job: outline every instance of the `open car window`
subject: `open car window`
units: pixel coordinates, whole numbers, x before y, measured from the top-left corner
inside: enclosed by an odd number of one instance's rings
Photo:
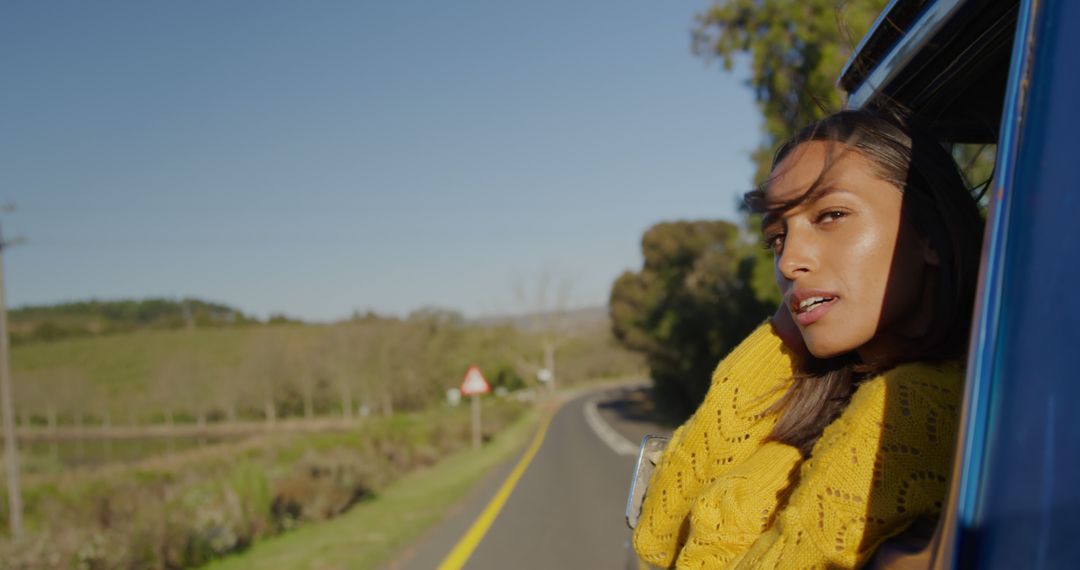
[[[911,548],[907,560],[920,560],[921,567],[1038,568],[1080,568],[1080,547],[1074,538],[1076,508],[1080,503],[1080,440],[1080,382],[1076,381],[1071,357],[1080,345],[1080,305],[1072,301],[1072,291],[1080,280],[1080,189],[1077,182],[1080,112],[1080,3],[1065,0],[1017,1],[896,1],[891,3],[847,66],[840,84],[849,92],[849,106],[862,106],[898,102],[924,117],[956,156],[979,154],[980,144],[993,148],[994,160],[986,162],[994,175],[984,199],[987,222],[953,486],[935,535],[921,548]],[[875,562],[881,567],[906,567],[901,556]],[[968,181],[977,185],[980,174],[969,168]]]

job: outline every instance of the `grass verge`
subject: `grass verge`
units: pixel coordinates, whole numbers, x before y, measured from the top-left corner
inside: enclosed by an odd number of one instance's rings
[[[4,537],[5,528],[0,520],[0,570],[65,570],[70,568],[113,569],[150,568],[172,570],[199,566],[268,538],[342,515],[350,507],[380,496],[408,474],[448,459],[470,446],[470,416],[468,406],[398,414],[388,418],[366,418],[348,431],[320,433],[279,433],[183,451],[126,465],[122,464],[55,474],[39,474],[24,481],[23,492],[27,536],[17,541]],[[528,410],[528,406],[495,398],[484,402],[485,438],[504,433]],[[0,484],[0,512],[6,512],[5,492]]]
[[[358,504],[341,516],[325,522],[309,524],[288,533],[258,542],[246,551],[204,566],[205,570],[227,570],[257,568],[268,570],[287,569],[335,570],[340,569],[367,569],[385,563],[428,528],[443,518],[448,510],[486,473],[498,464],[511,458],[522,448],[534,431],[540,412],[535,410],[529,412],[480,450],[467,450],[451,455],[433,466],[411,473],[388,487],[372,500]]]

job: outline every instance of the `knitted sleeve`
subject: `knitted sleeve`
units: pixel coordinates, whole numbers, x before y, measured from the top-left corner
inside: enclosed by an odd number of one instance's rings
[[[749,458],[721,476],[694,501],[691,510],[689,535],[677,559],[677,568],[724,568],[751,546],[765,530],[771,526],[777,505],[781,503],[791,485],[802,457],[796,448],[776,442],[768,442],[759,447]]]
[[[962,376],[958,367],[935,368],[924,364],[903,365],[860,385],[842,416],[828,426],[801,468],[799,481],[775,522],[734,565],[739,568],[854,568],[864,563],[882,542],[899,533],[921,516],[936,517],[940,512],[952,463],[957,405],[962,387]]]
[[[689,420],[675,432],[651,479],[633,539],[634,548],[642,560],[657,566],[671,567],[687,537],[691,504],[708,485],[754,452],[776,421],[765,417],[763,412],[776,398],[767,398],[792,376],[792,357],[767,322],[754,331],[721,362],[714,373],[711,386],[703,403]]]

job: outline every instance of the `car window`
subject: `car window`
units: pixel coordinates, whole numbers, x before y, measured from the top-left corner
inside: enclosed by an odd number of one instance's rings
[[[1051,568],[1080,567],[1080,549],[1075,544],[1075,512],[1080,503],[1080,413],[1080,383],[1076,379],[1073,356],[1080,347],[1080,306],[1072,298],[1080,278],[1080,166],[1077,136],[1080,131],[1080,85],[1076,54],[1080,54],[1080,3],[1052,0],[1039,3],[1032,19],[1020,21],[1030,31],[1012,60],[1017,69],[1011,84],[998,155],[998,175],[993,188],[982,296],[968,374],[980,383],[971,399],[964,452],[964,481],[960,488],[957,522],[960,542],[955,561],[962,567],[999,568]],[[1032,2],[1023,2],[1022,15],[1037,7]]]

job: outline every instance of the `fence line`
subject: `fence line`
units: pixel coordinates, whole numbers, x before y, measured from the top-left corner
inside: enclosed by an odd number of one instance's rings
[[[339,431],[350,429],[365,421],[361,418],[348,419],[339,417],[304,419],[300,418],[282,419],[270,422],[264,420],[181,424],[154,424],[135,426],[126,425],[98,426],[19,426],[15,431],[17,439],[24,441],[105,440],[143,439],[191,437],[237,436],[271,433]]]

